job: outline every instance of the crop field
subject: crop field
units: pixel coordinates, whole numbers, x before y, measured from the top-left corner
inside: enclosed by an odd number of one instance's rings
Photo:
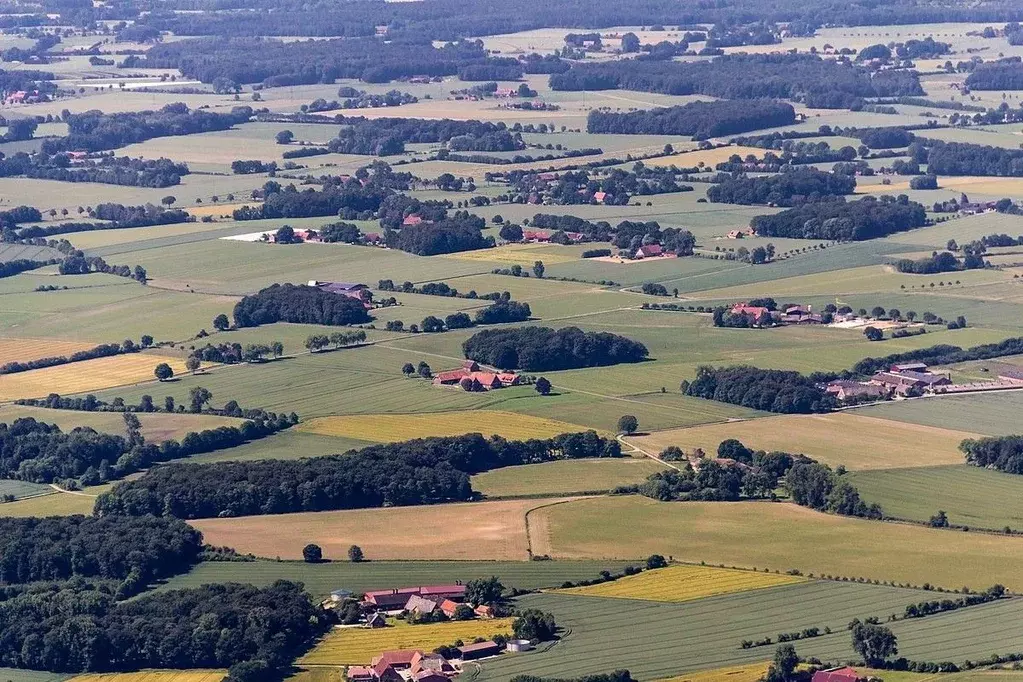
[[[322,417],[302,424],[297,428],[301,431],[330,436],[338,436],[373,442],[394,442],[436,436],[452,436],[478,432],[486,436],[498,435],[511,440],[525,440],[533,438],[547,438],[564,433],[578,432],[585,429],[577,425],[555,420],[508,412],[480,410],[438,413],[398,414]]]
[[[848,480],[855,486],[866,501],[879,503],[889,516],[925,522],[940,509],[946,511],[951,524],[998,530],[1005,528],[1023,529],[1023,476],[961,464],[955,466],[897,469],[880,472],[850,472]]]
[[[922,425],[956,429],[969,429],[974,432],[992,436],[1020,433],[1019,416],[1023,407],[1023,391],[1006,391],[993,393],[966,395],[952,395],[916,400],[894,402],[858,409],[857,414]]]
[[[628,599],[662,602],[682,602],[714,596],[742,592],[805,582],[805,578],[793,576],[694,565],[680,564],[661,569],[645,571],[637,575],[629,576],[614,581],[588,586],[563,589],[559,593],[596,597]]]
[[[475,475],[471,480],[473,489],[490,498],[542,495],[560,495],[610,491],[616,487],[641,483],[649,476],[666,467],[647,458],[623,458],[619,459],[591,459],[559,461],[503,468]]]
[[[0,479],[0,497],[11,495],[18,499],[26,498],[50,494],[54,493],[53,489],[46,485],[17,480],[4,479]]]
[[[465,260],[489,263],[499,263],[503,265],[518,264],[528,269],[538,260],[542,260],[546,265],[559,263],[572,262],[580,257],[567,252],[560,254],[545,244],[507,244],[494,248],[462,252],[445,256],[459,260]]]
[[[372,658],[387,650],[408,649],[420,649],[426,651],[461,640],[467,643],[478,637],[486,638],[499,634],[511,634],[512,617],[415,625],[393,620],[389,627],[372,629],[360,627],[335,628],[311,651],[298,660],[298,665],[331,665],[368,664]]]
[[[184,363],[177,359],[145,353],[140,353],[101,358],[40,369],[8,375],[0,376],[0,399],[7,400],[22,398],[42,397],[54,392],[65,395],[95,391],[117,386],[142,382],[154,381],[153,370],[160,362],[168,362],[177,374],[185,371]]]
[[[281,515],[195,520],[191,524],[201,531],[209,544],[232,546],[240,552],[265,557],[302,559],[302,548],[311,541],[320,545],[325,559],[342,559],[352,544],[360,545],[368,559],[489,559],[526,560],[528,541],[525,520],[527,511],[557,500],[508,500],[500,501],[435,505],[416,509],[415,514],[404,508],[391,508],[299,513]]]
[[[317,597],[326,597],[331,591],[342,588],[359,593],[371,590],[413,585],[446,584],[496,575],[506,587],[527,590],[555,587],[565,582],[596,578],[603,569],[619,574],[627,563],[620,561],[405,561],[390,561],[376,560],[357,563],[341,561],[310,564],[302,561],[200,562],[188,573],[173,577],[157,589],[182,589],[217,582],[239,582],[265,586],[279,579],[302,581],[310,593]]]
[[[22,259],[43,261],[59,257],[59,252],[47,246],[40,246],[16,244],[4,244],[0,246],[0,263]]]
[[[963,439],[977,436],[973,433],[951,430],[930,426],[921,426],[871,417],[847,411],[838,414],[816,415],[779,415],[755,420],[664,431],[628,439],[646,452],[656,453],[671,445],[677,445],[688,453],[699,447],[712,456],[721,441],[734,437],[753,449],[776,450],[803,454],[832,465],[844,464],[849,470],[881,469],[961,463],[964,459],[957,446]]]
[[[168,463],[208,463],[228,461],[251,461],[269,459],[288,460],[342,453],[372,445],[372,443],[353,439],[325,436],[302,432],[292,428],[268,437],[248,442],[239,446],[197,455],[181,460],[174,460]]]
[[[770,663],[766,661],[762,662],[700,671],[666,679],[660,682],[756,682],[763,677],[769,667]]]
[[[56,356],[69,355],[75,352],[92,348],[92,344],[82,342],[45,339],[22,339],[0,338],[0,365],[10,362],[18,361],[23,362],[36,359]]]
[[[679,560],[784,571],[795,568],[807,574],[859,577],[919,585],[925,582],[956,589],[965,585],[978,589],[999,582],[1016,591],[1023,588],[1018,566],[1023,557],[1023,544],[1013,537],[947,531],[893,523],[882,523],[819,513],[793,504],[761,502],[663,503],[637,497],[611,497],[580,500],[540,509],[529,516],[538,528],[546,522],[551,556],[566,558],[612,558],[659,553]],[[969,561],[948,561],[949,556],[969,556]],[[534,552],[542,539],[533,537]]]
[[[702,163],[713,170],[716,164],[727,161],[731,156],[737,154],[744,159],[751,154],[758,158],[762,158],[765,150],[760,148],[735,145],[730,145],[711,149],[685,152],[680,154],[660,157],[643,161],[644,165],[655,167],[665,167],[674,165],[680,168],[689,168],[698,166]]]
[[[70,678],[71,674],[31,670],[0,667],[0,678],[6,682],[62,682]]]
[[[91,673],[79,675],[72,678],[75,682],[220,682],[227,674],[227,670],[147,670],[138,672],[120,673]]]
[[[0,405],[0,422],[10,422],[17,418],[30,417],[42,422],[55,424],[67,432],[77,426],[86,426],[102,432],[123,434],[125,429],[124,422],[121,414],[116,412],[86,412],[32,407],[16,405]],[[144,413],[138,415],[142,425],[142,433],[148,442],[160,442],[170,439],[180,440],[185,434],[225,426],[238,426],[245,420],[215,415]]]
[[[742,639],[759,639],[809,627],[830,627],[840,634],[841,654],[852,655],[845,626],[853,617],[885,616],[921,599],[925,593],[916,590],[833,582],[809,582],[675,603],[614,599],[552,593],[528,595],[517,599],[519,608],[538,608],[552,613],[566,634],[553,648],[519,656],[503,656],[484,663],[480,679],[504,682],[515,675],[526,673],[544,677],[568,678],[626,667],[638,680],[657,680],[691,671],[762,662],[775,647],[743,649],[738,645]],[[800,654],[809,655],[807,643],[797,643]]]

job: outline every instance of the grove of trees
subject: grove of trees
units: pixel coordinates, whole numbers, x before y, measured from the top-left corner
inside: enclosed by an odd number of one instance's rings
[[[532,371],[547,371],[585,367],[593,367],[643,361],[648,355],[648,349],[641,343],[616,334],[604,332],[585,332],[576,327],[567,327],[556,330],[546,327],[517,327],[479,331],[463,343],[463,350],[467,358],[481,363],[506,369],[520,369]]]

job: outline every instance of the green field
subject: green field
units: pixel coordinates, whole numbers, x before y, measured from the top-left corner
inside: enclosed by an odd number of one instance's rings
[[[587,558],[661,554],[686,561],[780,570],[799,569],[805,574],[834,575],[918,585],[928,583],[957,589],[965,585],[978,589],[999,582],[1016,591],[1023,588],[1018,566],[1023,557],[1023,544],[1015,537],[933,529],[897,523],[882,523],[819,513],[793,504],[760,502],[662,503],[639,497],[607,497],[586,499],[548,507],[531,513],[531,521],[548,524],[549,544],[541,550],[559,558]],[[948,561],[951,556],[969,557],[969,561]],[[534,552],[540,543],[534,538]]]
[[[742,639],[758,639],[808,627],[829,628],[842,632],[840,652],[851,657],[845,626],[853,617],[885,616],[923,598],[925,594],[915,590],[831,582],[812,582],[707,598],[681,603],[669,603],[558,594],[528,595],[517,600],[520,607],[549,610],[566,633],[556,645],[544,651],[516,656],[505,656],[483,664],[481,680],[505,681],[520,673],[565,679],[625,667],[639,680],[655,680],[691,670],[706,669],[762,660],[773,652],[773,647],[741,649],[739,644]],[[809,648],[801,642],[796,645],[801,654]]]
[[[969,430],[991,436],[1016,434],[1021,431],[1018,419],[1023,406],[1023,392],[1009,391],[981,394],[943,396],[931,399],[894,402],[856,410],[858,414],[945,428]]]
[[[41,671],[19,669],[0,667],[0,680],[7,682],[62,682],[73,676],[70,674],[56,673]]]
[[[4,479],[0,479],[0,497],[11,495],[18,499],[33,497],[54,493],[53,489],[46,485],[17,480]]]
[[[925,522],[939,510],[947,511],[950,524],[999,530],[1004,528],[1023,529],[1023,476],[1005,473],[962,464],[953,466],[899,469],[870,472],[851,472],[848,478],[866,501],[880,503],[886,514],[893,517]]]
[[[564,582],[596,578],[603,569],[618,573],[627,563],[622,561],[370,561],[354,564],[346,561],[315,564],[293,561],[257,561],[253,562],[206,562],[198,564],[191,572],[173,578],[157,589],[179,589],[217,582],[240,582],[263,586],[279,579],[302,581],[313,596],[322,597],[337,589],[346,589],[357,593],[376,589],[433,584],[449,584],[458,580],[464,581],[479,577],[498,576],[506,587],[527,590],[559,586]]]
[[[472,476],[473,489],[490,498],[533,495],[552,495],[602,491],[608,491],[618,486],[641,483],[650,475],[666,468],[662,465],[648,459],[625,458],[621,459],[571,460],[504,468]]]

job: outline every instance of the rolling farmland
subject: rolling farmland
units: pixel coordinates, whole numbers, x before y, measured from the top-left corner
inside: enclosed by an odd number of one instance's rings
[[[155,381],[152,370],[162,362],[168,362],[177,374],[185,371],[184,362],[174,358],[158,356],[146,352],[108,357],[0,376],[0,400],[10,400],[21,398],[43,397],[54,392],[65,395],[95,391],[123,385]]]
[[[761,589],[805,582],[805,578],[794,576],[682,564],[660,569],[645,571],[639,574],[595,585],[559,590],[559,593],[596,597],[630,599],[664,602],[682,602],[713,596]]]
[[[646,458],[617,458],[613,459],[577,460],[558,461],[502,468],[474,475],[471,480],[473,489],[490,498],[538,495],[559,495],[609,491],[619,486],[642,483],[649,476],[666,467]]]
[[[436,436],[452,436],[466,433],[479,432],[485,436],[498,435],[511,440],[524,440],[532,438],[548,438],[564,433],[571,433],[586,430],[579,426],[561,421],[507,412],[482,410],[434,413],[406,414],[373,414],[348,417],[322,417],[302,424],[298,429],[303,432],[329,436],[338,436],[373,442],[394,442]]]
[[[968,430],[990,436],[1019,434],[1018,416],[1023,408],[1023,392],[1010,391],[975,395],[951,395],[938,398],[891,403],[856,410],[856,414],[927,426]]]

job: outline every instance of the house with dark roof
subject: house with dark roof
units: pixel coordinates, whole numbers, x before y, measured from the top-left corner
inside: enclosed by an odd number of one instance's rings
[[[438,602],[415,594],[410,596],[405,605],[404,610],[410,613],[415,613],[421,616],[425,616],[433,614],[438,608]]]
[[[493,641],[487,641],[471,644],[458,647],[462,660],[474,660],[499,654],[503,648]]]
[[[367,627],[376,629],[379,628],[386,627],[386,619],[384,615],[379,612],[375,612],[367,617],[366,621]]]

